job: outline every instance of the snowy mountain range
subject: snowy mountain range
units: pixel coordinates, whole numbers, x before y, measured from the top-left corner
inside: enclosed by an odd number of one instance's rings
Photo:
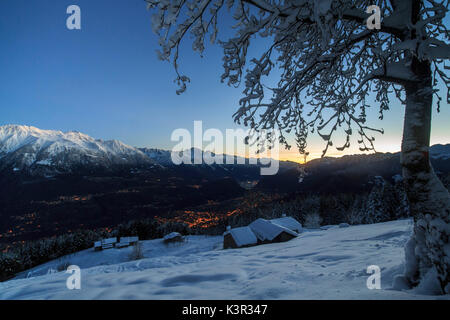
[[[374,177],[381,176],[385,180],[395,185],[395,178],[402,173],[400,157],[400,152],[396,153],[382,153],[366,154],[346,155],[342,157],[326,157],[312,160],[306,164],[301,166],[303,171],[301,183],[299,183],[299,170],[292,169],[281,172],[273,176],[262,176],[256,188],[261,191],[320,193],[332,194],[342,192],[358,193],[369,191],[373,188]],[[442,145],[438,144],[430,147],[430,161],[435,171],[439,176],[444,177],[450,174],[450,144]]]
[[[142,152],[151,159],[157,163],[164,166],[168,165],[172,165],[171,154],[171,152],[167,150],[151,148],[140,148],[139,150]]]
[[[123,165],[139,166],[153,164],[152,160],[141,151],[116,140],[106,141],[95,139],[85,134],[74,131],[67,132],[44,130],[29,126],[12,125],[0,126],[0,170],[8,169],[15,171],[28,170],[34,174],[47,173],[71,172],[81,168],[110,168]]]
[[[136,148],[125,144],[117,140],[106,141],[99,139],[95,139],[85,134],[75,131],[65,132],[49,130],[42,130],[31,126],[15,125],[0,126],[0,172],[25,172],[40,176],[53,175],[60,173],[91,172],[102,170],[112,171],[118,168],[148,168],[173,166],[171,158],[171,151],[151,148]],[[337,158],[327,158],[313,160],[307,164],[308,172],[318,171],[323,172],[324,169],[342,170],[342,166],[348,167],[349,163],[366,166],[372,166],[374,161],[391,159],[398,167],[397,154],[358,155]],[[247,165],[203,165],[207,170],[234,171],[238,170],[240,175],[242,170],[256,169],[260,164],[250,165],[249,160],[238,157],[231,157],[234,163],[243,163]],[[445,145],[436,145],[430,148],[430,154],[433,160],[447,163],[450,158],[450,144]],[[280,165],[280,174],[290,170],[297,176],[298,166],[295,162],[283,161]],[[192,162],[198,154],[193,148],[191,156]],[[315,170],[316,166],[321,170]],[[199,155],[203,155],[202,150]],[[246,171],[244,175],[249,175]]]
[[[430,154],[431,158],[435,159],[446,160],[450,159],[450,144],[443,145],[441,144],[436,144],[438,145],[433,145],[430,149]]]
[[[99,139],[95,139],[85,134],[75,131],[65,132],[49,130],[42,130],[31,126],[13,125],[0,126],[0,171],[13,172],[24,172],[42,176],[53,175],[60,173],[93,172],[100,169],[110,171],[121,167],[136,168],[145,168],[173,166],[171,155],[171,151],[151,148],[136,148],[125,144],[117,140],[106,141]],[[250,166],[249,159],[231,156],[232,163],[244,163]],[[191,153],[192,164],[196,157],[203,157],[203,151],[192,148]],[[224,169],[227,165],[214,165],[202,165],[206,167],[214,167],[209,169],[220,167],[223,171],[231,168]],[[286,162],[282,164],[290,168],[298,165]],[[225,156],[221,155],[225,164]],[[259,167],[259,163],[251,167]]]

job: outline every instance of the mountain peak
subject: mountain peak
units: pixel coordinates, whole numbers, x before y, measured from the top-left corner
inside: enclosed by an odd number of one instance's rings
[[[83,133],[76,131],[65,132],[52,130],[43,130],[32,126],[16,125],[0,126],[0,170],[27,170],[33,172],[47,171],[54,172],[71,172],[75,168],[83,167],[90,168],[108,168],[118,165],[124,165],[137,166],[153,162],[142,152],[117,140],[106,141],[95,139]]]

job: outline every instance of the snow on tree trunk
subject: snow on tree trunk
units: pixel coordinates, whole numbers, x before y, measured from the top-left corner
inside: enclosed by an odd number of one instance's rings
[[[417,286],[428,293],[450,293],[450,249],[449,245],[450,221],[449,217],[450,205],[450,194],[436,175],[430,163],[429,153],[432,107],[432,84],[430,63],[413,59],[412,70],[423,81],[406,86],[407,101],[406,105],[402,146],[401,161],[406,191],[410,206],[410,211],[414,218],[414,233],[406,248],[406,264],[405,275],[410,285]]]

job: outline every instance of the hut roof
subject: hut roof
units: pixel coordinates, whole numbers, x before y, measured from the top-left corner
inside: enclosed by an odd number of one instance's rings
[[[238,247],[252,245],[257,244],[258,239],[250,227],[246,226],[248,227],[241,227],[232,229],[224,233],[226,234],[223,235],[231,234],[235,242]]]
[[[171,233],[166,235],[162,238],[166,241],[168,241],[172,240],[176,238],[182,237],[183,236],[179,233],[177,232],[173,232]]]
[[[117,238],[115,236],[114,238],[110,238],[104,239],[102,241],[103,244],[113,244],[117,242]]]
[[[271,222],[267,220],[260,218],[251,223],[249,226],[258,238],[262,241],[267,241],[265,240],[271,241],[277,237],[277,236],[283,232],[287,233],[294,236],[298,236],[297,233],[287,228]]]
[[[136,242],[140,239],[137,237],[121,237],[120,239],[120,243],[129,243]]]
[[[270,222],[297,232],[302,232],[302,225],[298,221],[291,217],[283,217],[279,218],[270,220]]]

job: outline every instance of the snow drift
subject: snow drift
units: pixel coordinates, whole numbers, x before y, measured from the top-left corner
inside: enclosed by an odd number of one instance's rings
[[[330,228],[326,230],[306,230],[298,237],[288,242],[231,250],[221,250],[223,237],[190,236],[182,243],[167,245],[160,239],[142,242],[144,259],[130,262],[128,256],[132,248],[114,249],[99,252],[89,249],[42,265],[21,274],[15,279],[0,284],[0,299],[449,299],[450,295],[442,296],[423,295],[413,290],[391,290],[394,276],[403,272],[404,256],[404,245],[411,235],[412,220],[400,220],[380,224]],[[81,290],[68,290],[65,283],[70,274],[56,271],[59,265],[76,264],[81,268]],[[369,290],[366,285],[369,275],[366,268],[371,265],[378,265],[381,270],[381,290]]]

